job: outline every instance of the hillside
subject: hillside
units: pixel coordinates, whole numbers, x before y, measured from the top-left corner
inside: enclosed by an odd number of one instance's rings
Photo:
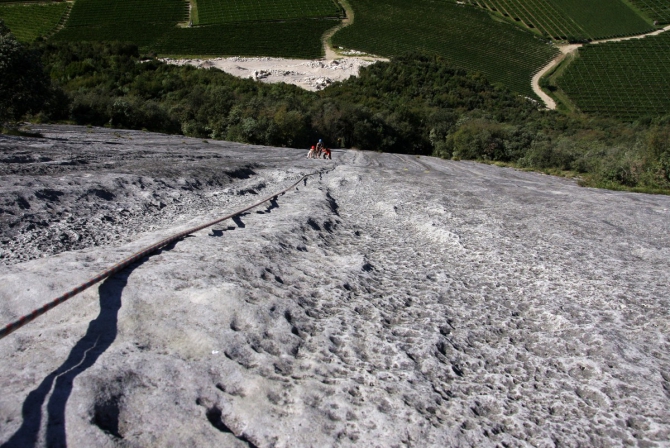
[[[482,74],[492,83],[499,83],[530,99],[543,100],[550,109],[558,101],[560,110],[632,121],[665,115],[670,111],[670,88],[667,83],[655,81],[670,65],[664,46],[649,45],[641,52],[630,46],[618,45],[615,51],[585,48],[583,53],[597,56],[597,63],[589,62],[584,70],[572,68],[570,72],[583,71],[558,91],[557,83],[530,82],[568,43],[584,43],[653,33],[667,22],[668,7],[660,0],[595,0],[591,1],[555,0],[549,3],[537,0],[398,1],[342,0],[276,0],[266,3],[249,0],[168,0],[77,0],[69,3],[1,2],[0,16],[20,39],[26,42],[44,39],[53,42],[122,41],[137,45],[143,54],[200,59],[227,56],[262,56],[309,59],[367,54],[389,58],[412,52],[441,56],[454,67]],[[632,62],[639,54],[654,52],[653,57]],[[553,98],[545,100],[539,85]],[[650,82],[654,83],[653,93],[645,89]],[[571,63],[574,58],[565,58],[563,66]],[[281,71],[284,64],[278,63],[276,70]]]
[[[3,234],[0,301],[2,323],[29,311],[136,250],[184,228],[238,208],[282,188],[307,173],[323,171],[274,202],[172,245],[73,299],[1,341],[0,443],[4,446],[58,445],[85,446],[115,445],[280,446],[390,446],[420,442],[422,446],[573,445],[661,444],[670,437],[670,418],[667,407],[670,368],[668,263],[670,198],[579,188],[573,181],[478,164],[369,152],[335,150],[333,161],[306,160],[304,151],[216,142],[139,132],[58,126],[37,127],[46,139],[0,137],[2,180],[0,195],[15,235]]]

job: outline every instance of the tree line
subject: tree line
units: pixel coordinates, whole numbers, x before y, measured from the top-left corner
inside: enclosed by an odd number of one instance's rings
[[[648,117],[631,123],[576,114],[569,115],[543,110],[538,103],[513,92],[499,84],[490,84],[483,75],[454,68],[437,56],[409,54],[362,69],[359,76],[332,85],[319,92],[309,92],[288,84],[266,84],[234,77],[218,70],[169,65],[139,52],[137,46],[123,43],[63,43],[37,42],[29,47],[19,44],[0,22],[0,124],[25,119],[36,122],[62,122],[153,131],[265,145],[305,148],[321,137],[329,146],[483,161],[560,174],[578,175],[584,185],[670,193],[670,117]]]

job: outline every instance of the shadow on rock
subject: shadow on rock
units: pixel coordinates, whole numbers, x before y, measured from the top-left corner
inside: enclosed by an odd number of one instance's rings
[[[276,196],[275,198],[270,199],[270,205],[264,210],[258,211],[255,213],[259,214],[263,214],[270,213],[279,207]]]
[[[42,407],[53,387],[47,406],[46,445],[50,447],[67,447],[65,413],[66,405],[72,390],[75,378],[95,364],[97,360],[113,343],[117,335],[118,312],[122,304],[122,293],[132,272],[151,257],[147,257],[104,281],[99,288],[100,314],[90,322],[86,333],[73,348],[65,362],[45,378],[37,388],[30,392],[23,404],[22,412],[23,424],[1,448],[20,447],[33,447],[37,445],[42,419]],[[155,254],[175,248],[175,242]]]
[[[242,216],[244,216],[244,214],[242,215],[237,215],[233,217],[232,218],[233,222],[237,225],[238,228],[245,228],[246,226],[240,218]]]

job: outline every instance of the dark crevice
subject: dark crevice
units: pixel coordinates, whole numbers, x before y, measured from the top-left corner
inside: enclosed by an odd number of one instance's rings
[[[103,402],[95,404],[92,423],[99,427],[100,429],[116,438],[122,439],[123,437],[119,432],[119,421],[120,407],[119,405],[123,395],[115,395]]]
[[[228,428],[225,424],[222,419],[222,411],[216,406],[213,407],[206,410],[206,416],[209,422],[217,429],[222,432],[234,434],[233,431]]]
[[[211,425],[223,433],[231,434],[241,441],[246,443],[250,448],[259,448],[254,443],[249,440],[247,436],[243,433],[239,435],[235,434],[224,422],[222,417],[222,413],[221,409],[217,405],[207,409],[206,416]]]
[[[326,198],[328,202],[329,206],[331,210],[335,215],[339,216],[338,209],[339,211],[339,207],[336,201],[331,195],[328,191],[326,194]]]
[[[225,174],[232,178],[241,179],[248,179],[252,176],[257,174],[249,167],[242,167],[244,168],[239,168],[235,170],[227,171],[226,170]]]
[[[321,229],[319,225],[311,218],[310,217],[307,221],[307,223],[313,230],[320,231]]]

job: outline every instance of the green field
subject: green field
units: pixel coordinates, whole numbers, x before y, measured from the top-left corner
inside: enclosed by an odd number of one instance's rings
[[[582,112],[631,120],[646,116],[660,115],[670,113],[670,32],[655,36],[651,36],[643,39],[593,45],[587,45],[579,49],[579,55],[566,69],[556,82]]]
[[[177,28],[164,35],[162,39],[151,45],[152,49],[160,54],[179,55],[232,56],[236,55],[251,56],[266,56],[311,59],[322,57],[323,51],[321,37],[326,31],[339,23],[335,20],[311,20],[303,22],[293,21],[274,23],[270,26],[250,26],[246,23],[238,23],[190,28]]]
[[[192,27],[179,27],[178,24],[188,22],[188,4],[182,0],[77,0],[65,28],[56,34],[52,39],[63,41],[124,41],[136,43],[144,51],[152,51],[160,54],[202,56],[215,55],[268,56],[304,58],[317,58],[322,56],[321,37],[327,29],[334,27],[339,21],[329,19],[273,22],[261,25],[245,23]]]
[[[666,0],[627,0],[643,12],[653,20],[658,21],[659,24],[666,24],[670,23],[670,1]]]
[[[18,40],[25,42],[32,42],[38,37],[47,35],[54,30],[69,7],[68,3],[55,3],[51,4],[30,4],[4,5],[0,6],[0,19],[2,19]]]
[[[470,3],[500,14],[556,40],[590,40],[640,34],[653,31],[654,27],[649,24],[636,12],[620,0],[554,0],[550,2],[546,0],[468,0]]]
[[[484,12],[471,7],[445,2],[436,2],[428,0],[349,0],[355,12],[355,24],[339,31],[333,38],[333,45],[384,56],[393,56],[412,51],[419,51],[440,55],[458,67],[483,73],[491,82],[499,82],[529,97],[535,97],[531,87],[532,74],[556,55],[557,50],[528,32],[509,24],[494,21]]]
[[[64,29],[54,35],[53,40],[80,41],[122,41],[133,42],[145,50],[149,50],[153,44],[170,31],[176,28],[177,24],[188,19],[188,4],[182,0],[76,0]]]
[[[175,25],[188,19],[188,3],[183,0],[77,0],[73,8],[67,23],[67,28],[81,27],[114,26],[121,28],[128,27],[136,27],[135,23],[150,24],[158,24]]]
[[[199,19],[198,24],[202,25],[211,24],[220,24],[234,22],[282,20],[323,17],[342,17],[342,9],[332,0],[267,0],[261,3],[257,0],[197,0],[197,6]]]

